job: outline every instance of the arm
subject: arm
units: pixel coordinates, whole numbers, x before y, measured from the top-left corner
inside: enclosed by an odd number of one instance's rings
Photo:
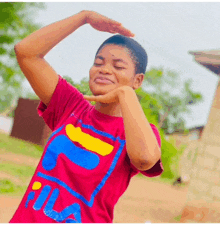
[[[81,12],[73,16],[58,22],[54,23],[43,28],[31,34],[15,45],[15,51],[19,65],[25,76],[28,80],[33,89],[42,102],[48,106],[59,80],[57,73],[55,71],[48,63],[43,57],[57,44],[71,33],[81,26],[86,23],[86,16],[85,12]]]
[[[144,113],[136,95],[135,91],[130,87],[122,87],[118,92],[118,96],[119,102],[121,106],[122,114],[125,128],[126,144],[127,152],[132,164],[138,169],[142,171],[147,170],[153,167],[160,158],[161,156],[161,152],[158,143],[149,123]]]
[[[122,86],[104,95],[92,96],[88,96],[84,95],[84,98],[90,101],[94,101],[104,103],[110,103],[115,102],[120,103],[125,130],[127,152],[131,162],[138,170],[143,171],[147,170],[153,167],[158,161],[161,157],[161,151],[156,138],[150,125],[145,115],[139,102],[136,94],[134,90],[129,86]]]
[[[79,28],[81,26],[87,23],[97,30],[102,31],[113,33],[117,32],[128,36],[132,36],[132,33],[128,30],[124,28],[121,24],[97,13],[92,11],[81,11],[81,12],[72,16],[44,27],[31,34],[15,45],[15,51],[19,65],[24,74],[30,83],[33,89],[40,99],[47,105],[48,105],[54,91],[57,85],[59,79],[57,74],[54,70],[46,61],[44,57],[50,50],[62,40]]]

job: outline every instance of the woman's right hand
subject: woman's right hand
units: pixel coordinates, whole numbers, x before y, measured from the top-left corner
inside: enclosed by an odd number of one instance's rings
[[[118,33],[125,36],[131,37],[135,36],[131,31],[123,27],[122,24],[116,21],[104,16],[93,11],[86,11],[86,23],[90,24],[92,27],[99,31],[107,32],[112,33]]]

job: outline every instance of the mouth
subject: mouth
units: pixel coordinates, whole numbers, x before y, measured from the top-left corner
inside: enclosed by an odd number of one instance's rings
[[[95,78],[94,82],[101,84],[113,84],[113,83],[110,79],[103,77],[100,76],[100,77]]]

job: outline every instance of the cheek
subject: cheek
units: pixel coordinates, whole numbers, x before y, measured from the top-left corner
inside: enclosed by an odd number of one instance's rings
[[[120,82],[123,84],[130,85],[132,83],[133,73],[132,75],[131,71],[124,71],[124,72],[120,74]]]
[[[92,66],[89,71],[89,87],[91,91],[93,90],[92,86],[92,82],[91,84],[94,73],[94,70]]]
[[[94,68],[92,66],[89,71],[89,77],[91,78],[94,73]]]

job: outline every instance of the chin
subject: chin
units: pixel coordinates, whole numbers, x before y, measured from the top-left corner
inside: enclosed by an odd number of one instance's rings
[[[97,96],[100,95],[104,95],[108,93],[108,91],[98,90],[94,90],[92,91],[93,95]]]
[[[105,87],[100,88],[99,86],[95,85],[94,87],[92,86],[91,85],[90,89],[93,94],[93,95],[97,96],[98,95],[104,95],[113,90],[115,88],[103,88]]]

